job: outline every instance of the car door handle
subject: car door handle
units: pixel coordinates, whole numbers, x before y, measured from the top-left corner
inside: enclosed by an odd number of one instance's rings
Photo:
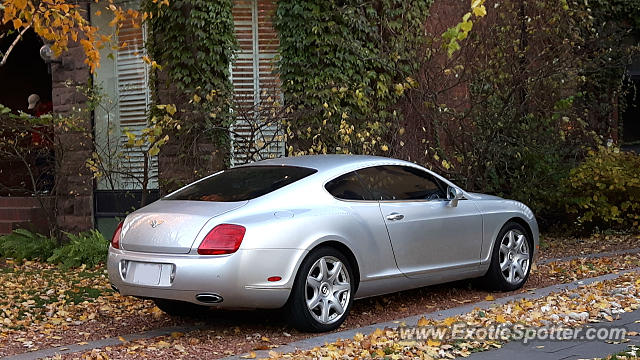
[[[385,218],[388,220],[392,221],[396,220],[400,220],[404,218],[404,215],[397,213],[394,213],[396,212],[390,214]]]

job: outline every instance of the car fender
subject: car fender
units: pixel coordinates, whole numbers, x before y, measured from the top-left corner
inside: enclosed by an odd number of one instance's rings
[[[483,245],[481,253],[481,264],[488,266],[490,262],[492,253],[498,234],[504,225],[510,220],[515,219],[527,225],[530,231],[529,235],[533,241],[533,248],[531,250],[535,259],[539,242],[539,233],[538,226],[532,211],[525,205],[519,202],[513,200],[499,199],[489,199],[485,200],[475,200],[482,214],[483,218]]]

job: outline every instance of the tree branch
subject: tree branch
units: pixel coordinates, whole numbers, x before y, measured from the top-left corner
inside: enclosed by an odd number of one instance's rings
[[[11,53],[13,49],[19,41],[23,36],[26,31],[30,28],[31,28],[31,24],[30,24],[23,28],[23,29],[14,40],[7,50],[4,54],[2,60],[1,62],[0,60],[0,67],[5,65],[7,61],[9,54]]]

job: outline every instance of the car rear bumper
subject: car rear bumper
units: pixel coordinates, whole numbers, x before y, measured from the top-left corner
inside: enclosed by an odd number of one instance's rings
[[[241,250],[229,255],[205,256],[195,254],[181,255],[133,252],[110,247],[107,266],[110,283],[122,294],[139,297],[170,299],[223,308],[278,308],[285,305],[295,278],[295,272],[306,251],[298,249],[261,249]],[[149,271],[145,268],[147,278],[150,272],[155,280],[141,280],[139,274],[137,279],[134,269],[142,269],[139,263],[154,264]],[[221,297],[221,302],[205,303],[195,298],[200,294],[214,294]],[[280,281],[267,281],[271,277],[281,277]],[[155,277],[156,267],[160,273]]]

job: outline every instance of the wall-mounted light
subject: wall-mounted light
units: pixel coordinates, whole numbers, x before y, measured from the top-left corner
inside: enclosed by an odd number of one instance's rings
[[[56,57],[54,52],[48,44],[44,44],[40,49],[39,52],[40,56],[44,61],[46,64],[57,63],[62,63],[62,60],[56,58]]]

